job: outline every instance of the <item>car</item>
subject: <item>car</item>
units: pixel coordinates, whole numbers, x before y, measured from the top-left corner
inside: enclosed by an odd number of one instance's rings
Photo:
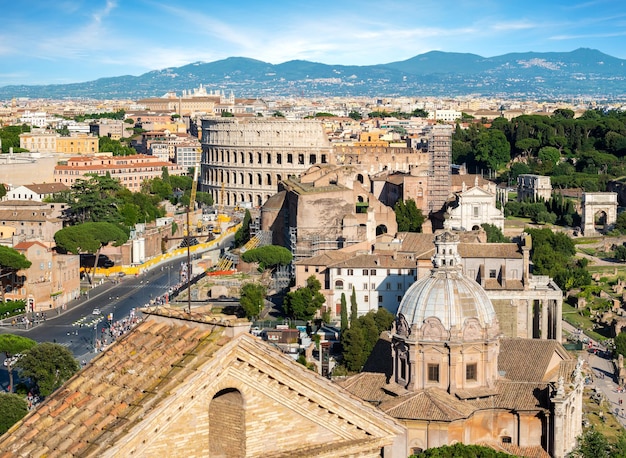
[[[118,272],[117,276],[120,277],[124,277],[126,275],[125,272],[121,271],[119,272]]]
[[[13,366],[22,356],[22,354],[16,354],[16,355],[9,357],[5,358],[3,365],[7,367],[10,365]]]
[[[80,267],[87,268],[93,268],[95,264],[96,260],[95,254],[84,253],[80,255]],[[97,267],[104,268],[108,268],[112,267],[116,264],[105,255],[101,254],[98,257]]]
[[[95,315],[100,315],[101,313],[100,309],[96,308],[94,310],[93,308],[92,314]]]

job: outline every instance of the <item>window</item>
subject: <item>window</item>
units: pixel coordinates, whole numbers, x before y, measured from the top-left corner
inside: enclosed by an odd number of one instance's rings
[[[309,270],[309,266],[305,266],[304,268],[305,272],[307,272],[308,274]]]
[[[479,216],[479,207],[477,206],[473,206],[473,216],[474,218],[478,218]]]
[[[502,443],[507,444],[511,444],[512,442],[512,438],[509,436],[502,436],[501,441]]]
[[[476,363],[466,364],[466,380],[469,381],[476,381],[477,379],[477,365]]]
[[[368,274],[368,270],[367,269],[363,269],[362,275],[363,274],[365,276],[369,275]]]
[[[350,276],[351,276],[355,273],[353,273],[353,269],[348,269],[347,271],[347,275]]]
[[[370,271],[370,275],[374,276],[376,275],[376,271],[377,270],[373,269],[371,270]]]
[[[343,281],[341,280],[337,280],[335,283],[335,289],[343,289]]]
[[[342,273],[341,268],[337,268],[337,275],[341,275]]]
[[[497,278],[496,274],[496,270],[494,269],[490,269],[489,272],[489,278]]]
[[[427,373],[428,381],[431,382],[439,382],[439,365],[437,364],[428,364],[427,368],[428,374]]]
[[[367,290],[368,289],[368,285],[369,284],[365,283],[363,285],[363,290]]]
[[[375,283],[371,283],[371,289],[374,290],[376,289],[376,285]]]
[[[364,302],[367,303],[369,302],[369,295],[365,295],[364,298]]]
[[[378,302],[381,303],[383,302],[383,298],[382,295],[379,295],[378,298]]]

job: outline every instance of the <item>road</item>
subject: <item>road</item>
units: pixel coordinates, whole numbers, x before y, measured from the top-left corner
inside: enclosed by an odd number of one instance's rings
[[[23,336],[39,342],[54,342],[66,346],[79,361],[89,361],[96,355],[94,344],[98,339],[102,340],[110,324],[128,317],[132,311],[140,315],[139,309],[158,297],[165,295],[171,287],[180,282],[180,265],[186,261],[186,256],[180,257],[163,263],[137,277],[133,276],[122,277],[118,283],[107,281],[89,290],[89,294],[68,304],[67,309],[58,315],[48,314],[47,319],[27,329],[22,326],[13,326],[6,324],[0,327],[0,333],[9,333]],[[8,384],[8,374],[6,368],[3,364],[0,368],[0,388],[6,391]],[[214,249],[218,249],[231,243],[232,236],[222,239]],[[101,314],[93,314],[94,309],[99,309]],[[4,360],[4,354],[0,359]]]
[[[609,410],[614,413],[615,417],[623,427],[626,427],[626,392],[619,393],[617,380],[614,373],[614,365],[612,360],[604,356],[603,351],[603,347],[597,342],[590,339],[593,348],[600,350],[597,355],[593,350],[589,349],[583,353],[583,358],[592,375],[592,381],[591,386],[597,388],[601,391],[609,405]],[[563,320],[563,329],[573,334],[576,332],[576,328]],[[621,398],[622,404],[619,403]]]

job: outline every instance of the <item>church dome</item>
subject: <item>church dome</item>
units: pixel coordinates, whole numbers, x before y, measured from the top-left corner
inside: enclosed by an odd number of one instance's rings
[[[414,325],[421,327],[427,318],[434,317],[439,319],[444,328],[449,331],[454,328],[462,329],[467,319],[476,319],[482,328],[497,326],[497,318],[493,305],[482,287],[476,282],[463,274],[461,270],[461,261],[456,249],[459,238],[450,232],[445,232],[435,238],[436,253],[433,259],[434,266],[430,275],[419,280],[410,287],[402,299],[398,311],[398,316],[402,315],[410,328]]]

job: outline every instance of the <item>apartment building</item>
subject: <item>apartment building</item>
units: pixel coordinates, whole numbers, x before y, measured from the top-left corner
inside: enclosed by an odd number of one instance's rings
[[[89,173],[103,176],[108,174],[111,178],[116,179],[125,187],[134,192],[139,192],[142,182],[162,176],[163,167],[167,168],[169,175],[186,175],[187,168],[171,163],[163,161],[157,157],[139,154],[127,156],[77,156],[61,162],[54,168],[54,181],[62,183],[70,188],[77,179],[86,180]]]
[[[80,295],[80,280],[79,255],[59,254],[39,241],[25,241],[17,244],[12,247],[22,254],[32,263],[28,269],[21,270],[3,280],[7,299],[14,300],[26,300],[29,312],[48,312],[63,306]]]

